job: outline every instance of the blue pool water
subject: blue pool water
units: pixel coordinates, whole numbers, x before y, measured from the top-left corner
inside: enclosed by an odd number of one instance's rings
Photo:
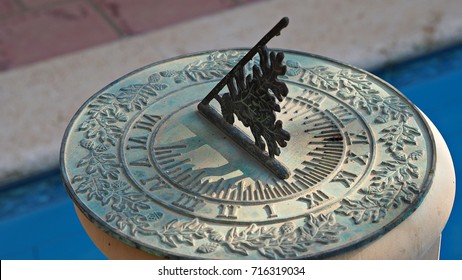
[[[20,181],[0,189],[0,259],[105,259],[87,236],[76,217],[73,206],[63,187],[58,170],[54,170],[42,175]],[[427,115],[438,128],[445,139],[451,152],[456,170],[456,177],[461,179],[462,171],[462,146],[458,140],[462,135],[461,111],[462,96],[462,46],[458,46],[409,61],[371,71],[389,82],[401,91]],[[457,222],[462,221],[462,197],[457,193],[452,214],[443,233],[441,259],[462,259],[462,226]]]
[[[395,86],[425,113],[432,121],[445,139],[451,153],[456,173],[456,196],[452,213],[442,236],[441,259],[462,259],[462,224],[462,197],[457,187],[461,185],[457,183],[458,178],[462,178],[462,146],[460,140],[462,136],[462,66],[462,46],[456,46],[430,55],[373,72]]]

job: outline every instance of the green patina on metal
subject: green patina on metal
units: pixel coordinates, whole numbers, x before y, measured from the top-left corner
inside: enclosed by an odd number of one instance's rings
[[[252,155],[200,114],[196,107],[246,54],[249,50],[224,50],[199,53],[152,64],[120,78],[97,93],[80,108],[66,130],[61,151],[61,171],[67,190],[78,207],[96,224],[112,236],[151,254],[174,258],[244,259],[299,259],[320,258],[348,251],[379,237],[399,224],[417,208],[430,187],[436,158],[432,135],[425,121],[417,109],[393,87],[365,71],[326,58],[285,49],[285,73],[277,78],[285,83],[290,94],[281,100],[275,118],[284,123],[284,130],[290,133],[290,142],[278,156],[290,174],[285,180],[271,172]],[[260,56],[252,56],[237,79],[250,74],[254,65],[262,65]],[[234,126],[249,140],[253,132],[243,124],[235,122]],[[212,98],[207,105],[217,112],[222,111],[222,104]],[[229,91],[219,90],[220,97],[235,90],[232,85]],[[221,121],[231,117],[225,113],[224,118],[217,113]],[[271,50],[276,58],[280,50]]]

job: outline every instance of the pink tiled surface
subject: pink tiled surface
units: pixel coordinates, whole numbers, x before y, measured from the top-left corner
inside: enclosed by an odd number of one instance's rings
[[[3,71],[63,54],[93,46],[101,43],[108,42],[127,36],[163,27],[197,17],[221,11],[241,5],[262,0],[0,0],[0,71]]]
[[[21,3],[23,7],[28,8],[34,8],[50,4],[53,4],[61,2],[69,2],[69,0],[16,0],[20,5]]]
[[[51,57],[91,46],[118,38],[117,34],[99,15],[86,1],[73,1],[60,5],[54,5],[49,8],[30,11],[12,16],[5,19],[0,22],[0,69],[4,70],[21,65],[45,59]]]
[[[11,0],[0,0],[0,18],[8,15],[15,12],[19,9],[19,6],[15,1]]]
[[[134,0],[130,1],[124,0],[94,0],[106,15],[121,29],[124,34],[134,34],[161,27],[174,23],[221,10],[235,6],[237,2],[230,0],[173,0],[163,1],[141,0]]]

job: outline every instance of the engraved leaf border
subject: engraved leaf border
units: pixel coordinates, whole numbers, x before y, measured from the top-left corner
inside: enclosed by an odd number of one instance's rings
[[[354,199],[345,198],[340,203],[340,207],[334,212],[351,217],[355,224],[370,222],[376,223],[384,219],[390,209],[400,207],[402,203],[411,204],[422,190],[420,186],[415,182],[420,176],[419,167],[413,163],[423,157],[423,151],[410,148],[417,145],[417,137],[422,135],[418,129],[408,124],[409,119],[413,116],[410,106],[395,96],[381,97],[379,91],[373,88],[373,84],[368,79],[368,75],[364,73],[358,73],[350,69],[341,69],[335,72],[325,66],[303,67],[298,61],[288,60],[287,64],[288,68],[286,75],[319,89],[332,93],[347,101],[353,106],[369,115],[375,114],[374,125],[388,125],[379,132],[380,137],[378,142],[385,146],[390,159],[382,161],[372,173],[371,184],[359,191],[360,199]]]
[[[336,222],[335,214],[332,212],[326,215],[320,214],[317,216],[310,214],[306,217],[303,225],[298,227],[292,222],[287,222],[278,227],[272,226],[267,228],[263,226],[259,226],[252,224],[245,228],[240,229],[237,227],[230,228],[224,236],[206,224],[200,222],[197,218],[191,221],[179,221],[175,219],[164,225],[162,230],[151,232],[160,237],[160,241],[170,247],[175,248],[182,244],[196,248],[195,252],[203,255],[212,253],[221,248],[243,256],[248,256],[253,252],[258,254],[267,259],[279,259],[296,258],[302,253],[306,253],[314,243],[325,244],[335,243],[339,240],[339,236],[342,231],[346,230],[346,227]],[[201,245],[196,245],[196,240],[206,239]]]
[[[79,160],[75,167],[82,172],[74,176],[70,182],[77,185],[75,193],[85,195],[88,201],[95,200],[103,206],[108,206],[110,210],[105,217],[107,222],[111,222],[120,230],[127,231],[132,235],[139,233],[152,234],[153,230],[150,224],[163,218],[164,213],[157,211],[152,211],[146,195],[132,188],[120,178],[121,166],[116,160],[116,154],[111,151],[111,147],[115,147],[123,132],[121,124],[128,121],[130,113],[141,110],[146,106],[163,91],[169,87],[169,83],[164,79],[173,79],[174,83],[182,83],[188,80],[194,82],[222,77],[241,59],[242,54],[236,50],[229,52],[212,52],[205,61],[199,60],[186,65],[182,70],[169,70],[157,72],[150,75],[145,84],[130,84],[119,89],[117,93],[105,92],[96,97],[88,106],[87,118],[79,124],[77,130],[83,133],[84,137],[79,143],[80,148],[84,148],[88,154]]]
[[[137,233],[160,236],[162,242],[171,247],[176,247],[178,242],[194,246],[194,240],[206,238],[209,242],[197,247],[196,252],[202,254],[212,253],[220,246],[239,254],[248,255],[249,250],[255,250],[261,255],[267,258],[284,258],[293,257],[308,250],[310,245],[314,243],[326,244],[338,241],[338,234],[347,228],[335,222],[335,213],[349,216],[358,224],[368,221],[377,222],[384,218],[389,207],[399,207],[401,202],[412,203],[416,194],[422,190],[411,180],[419,177],[419,170],[411,163],[423,156],[420,150],[405,154],[403,151],[407,145],[416,145],[416,137],[421,134],[417,129],[406,124],[412,113],[409,106],[395,97],[380,97],[365,74],[346,69],[335,72],[324,66],[304,67],[297,62],[290,60],[286,62],[288,69],[286,76],[306,83],[319,89],[334,93],[354,106],[370,114],[378,112],[374,122],[378,124],[385,124],[392,121],[398,122],[382,130],[380,141],[387,147],[392,160],[382,162],[379,169],[372,171],[376,174],[371,185],[359,192],[364,196],[358,200],[344,199],[338,209],[325,215],[308,215],[303,226],[297,228],[289,221],[278,228],[274,227],[266,229],[253,224],[239,231],[236,227],[231,228],[225,237],[197,219],[180,222],[175,219],[166,224],[161,231],[151,229],[151,224],[162,219],[164,214],[158,211],[152,211],[144,194],[132,190],[119,178],[120,166],[115,160],[115,154],[109,152],[110,146],[114,146],[123,133],[120,124],[128,120],[128,113],[144,108],[160,92],[168,88],[168,84],[161,81],[166,78],[171,79],[177,84],[189,81],[194,82],[222,77],[241,59],[242,55],[239,51],[214,52],[204,61],[199,60],[189,64],[181,70],[167,70],[152,74],[146,84],[133,84],[120,89],[118,93],[103,93],[88,105],[88,118],[79,125],[78,130],[84,133],[85,137],[79,145],[88,150],[88,154],[77,162],[77,167],[84,172],[72,178],[72,183],[78,184],[75,192],[86,195],[87,200],[96,199],[103,206],[109,206],[112,210],[106,214],[106,222],[112,222],[121,230],[128,230],[133,236]]]

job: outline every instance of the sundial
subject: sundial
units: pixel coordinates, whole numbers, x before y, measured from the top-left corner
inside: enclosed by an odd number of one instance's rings
[[[379,238],[405,220],[420,204],[431,185],[435,162],[434,142],[428,125],[416,107],[393,87],[366,71],[323,57],[291,50],[272,50],[265,47],[268,41],[288,25],[288,19],[284,18],[252,49],[234,49],[202,52],[155,63],[135,71],[115,81],[91,97],[74,116],[66,131],[61,152],[62,175],[69,194],[82,212],[95,224],[111,236],[152,255],[173,258],[226,259],[299,259],[322,258],[346,252]]]

